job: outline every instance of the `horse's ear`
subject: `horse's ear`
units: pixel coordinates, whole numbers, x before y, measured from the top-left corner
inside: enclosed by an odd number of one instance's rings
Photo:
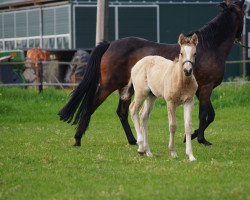
[[[224,9],[227,8],[227,4],[225,2],[221,2],[220,5],[220,7]]]
[[[179,36],[178,42],[180,46],[184,44],[186,40],[185,41],[185,37],[182,32]]]
[[[245,0],[241,0],[237,2],[234,2],[241,8],[243,8],[243,6],[245,2]]]
[[[192,36],[191,41],[191,43],[195,45],[196,47],[198,43],[198,37],[196,33],[195,32]]]
[[[231,3],[231,0],[225,0],[223,1],[228,7]]]

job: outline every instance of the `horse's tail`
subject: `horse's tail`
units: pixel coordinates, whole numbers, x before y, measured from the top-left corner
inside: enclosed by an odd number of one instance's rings
[[[86,130],[89,123],[90,117],[92,113],[92,109],[94,102],[96,94],[98,91],[98,87],[100,79],[100,69],[101,59],[103,55],[107,50],[110,44],[106,42],[102,42],[93,50],[87,65],[85,73],[83,79],[77,87],[72,93],[70,99],[66,105],[59,111],[58,115],[60,116],[60,120],[66,121],[69,123],[74,122],[71,124],[78,124],[78,129],[81,128],[82,132]]]
[[[132,85],[132,80],[130,79],[128,84],[123,88],[121,95],[121,99],[123,100],[127,100],[131,99],[132,95],[133,97],[134,92],[133,83]]]

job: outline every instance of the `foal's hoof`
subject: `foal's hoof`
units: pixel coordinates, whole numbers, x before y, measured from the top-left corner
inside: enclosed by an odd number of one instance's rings
[[[211,143],[205,139],[201,139],[199,140],[198,138],[198,142],[201,144],[205,144],[203,145],[208,146],[212,145],[212,143]]]
[[[153,153],[152,155],[151,151],[147,151],[145,152],[147,157],[153,157]]]
[[[147,153],[145,151],[143,152],[139,152],[138,150],[138,154],[141,156],[143,156]]]
[[[193,156],[190,156],[189,159],[190,162],[195,161],[197,159]]]

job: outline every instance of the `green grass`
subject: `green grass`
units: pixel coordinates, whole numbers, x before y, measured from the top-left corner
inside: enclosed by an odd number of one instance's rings
[[[75,127],[59,121],[57,114],[58,110],[65,104],[68,98],[69,92],[47,89],[39,96],[35,90],[28,90],[13,88],[0,88],[0,199],[33,199],[136,199],[150,200],[155,199],[223,199],[227,200],[234,199],[250,199],[250,112],[250,85],[246,84],[222,85],[214,91],[212,100],[215,107],[216,115],[215,122],[206,130],[206,138],[214,144],[210,147],[205,147],[193,141],[193,151],[197,161],[190,163],[185,154],[185,146],[183,142],[183,114],[182,107],[178,107],[177,116],[178,126],[176,136],[176,144],[178,159],[171,159],[167,150],[168,138],[168,129],[166,109],[163,101],[158,100],[152,113],[149,125],[149,142],[154,157],[150,158],[139,156],[136,151],[137,147],[128,145],[116,112],[118,97],[116,93],[110,96],[92,117],[91,123],[82,142],[82,147],[78,148],[72,147]],[[198,127],[198,105],[196,101],[193,117],[194,128]]]

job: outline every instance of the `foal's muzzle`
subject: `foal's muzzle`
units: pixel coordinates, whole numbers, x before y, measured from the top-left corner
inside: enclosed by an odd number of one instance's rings
[[[191,75],[193,70],[192,69],[192,68],[188,69],[184,69],[185,76],[190,76]]]
[[[187,69],[188,68],[184,68],[185,77],[186,76],[191,76],[193,69],[194,63],[192,61],[188,60],[187,60],[183,62],[183,65],[185,65],[185,63],[190,63],[191,65],[191,67]]]

